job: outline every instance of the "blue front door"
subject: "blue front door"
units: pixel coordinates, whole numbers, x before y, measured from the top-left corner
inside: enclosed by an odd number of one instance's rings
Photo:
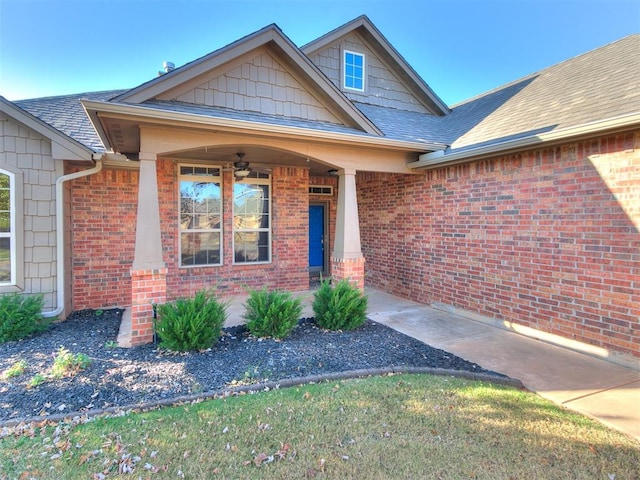
[[[309,205],[309,272],[320,272],[324,271],[324,259],[325,213],[325,205]]]

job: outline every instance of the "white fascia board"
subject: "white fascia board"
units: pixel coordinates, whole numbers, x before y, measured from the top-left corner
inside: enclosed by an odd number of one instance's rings
[[[100,125],[98,112],[129,119],[150,119],[162,123],[178,123],[202,126],[213,128],[236,130],[245,130],[284,136],[310,138],[327,141],[347,142],[352,145],[357,144],[378,147],[395,148],[412,151],[429,151],[440,150],[446,145],[438,143],[414,142],[389,139],[382,137],[369,136],[345,133],[324,131],[306,128],[277,125],[241,120],[161,110],[137,105],[127,105],[85,100],[80,100],[95,126],[95,120]],[[106,143],[106,135],[103,131],[101,137]]]
[[[499,154],[505,152],[568,139],[601,133],[612,130],[640,125],[640,112],[605,120],[562,129],[482,146],[474,148],[453,149],[448,152],[443,149],[420,155],[418,161],[410,162],[407,166],[414,169],[419,168],[431,167],[454,163],[461,163],[467,160]]]

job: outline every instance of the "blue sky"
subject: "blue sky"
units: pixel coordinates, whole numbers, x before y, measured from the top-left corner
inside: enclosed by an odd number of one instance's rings
[[[640,31],[640,2],[636,0],[266,0],[0,0],[0,94],[9,100],[134,87],[154,77],[166,59],[180,66],[272,23],[276,23],[293,42],[300,46],[365,13],[385,36],[442,99],[451,105],[551,65]]]

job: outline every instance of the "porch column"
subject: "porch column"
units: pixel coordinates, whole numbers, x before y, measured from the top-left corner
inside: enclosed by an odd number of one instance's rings
[[[337,216],[336,217],[336,229],[333,252],[331,258],[331,274],[335,280],[347,279],[360,289],[364,289],[364,258],[361,249],[357,199],[356,193],[355,169],[344,169],[339,171]]]
[[[140,160],[135,251],[134,261],[130,271],[131,275],[132,300],[131,311],[131,345],[139,345],[151,342],[153,338],[153,304],[166,302],[166,279],[167,269],[163,260],[161,236],[156,164],[157,157],[155,153],[148,153],[140,152]]]

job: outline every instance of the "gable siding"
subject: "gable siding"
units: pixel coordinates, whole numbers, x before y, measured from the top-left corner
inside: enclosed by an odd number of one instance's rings
[[[18,270],[22,270],[23,284],[18,286],[25,293],[32,294],[43,293],[45,309],[56,309],[56,232],[55,209],[55,182],[58,175],[56,164],[51,155],[51,141],[4,114],[0,114],[0,167],[15,172],[22,172],[22,184],[15,185],[17,189],[22,189],[23,200],[21,205],[17,206],[17,215],[22,215],[23,223],[22,231],[16,231],[18,248],[22,248],[23,263],[17,265]]]
[[[339,124],[343,124],[270,54],[265,52],[249,61],[201,84],[192,90],[178,96],[175,100],[194,104],[289,117]]]
[[[312,55],[309,59],[352,101],[391,108],[424,113],[430,113],[405,86],[404,84],[366,44],[358,34],[351,33]],[[361,93],[342,89],[341,73],[342,55],[343,50],[348,50],[364,54],[366,71],[365,92]]]
[[[632,132],[431,170],[420,176],[365,173],[358,174],[358,197],[361,214],[362,249],[365,256],[368,284],[422,303],[438,302],[500,321],[508,321],[606,349],[612,357],[618,354],[637,360],[640,356],[640,199],[637,186],[640,179],[640,131]]]

